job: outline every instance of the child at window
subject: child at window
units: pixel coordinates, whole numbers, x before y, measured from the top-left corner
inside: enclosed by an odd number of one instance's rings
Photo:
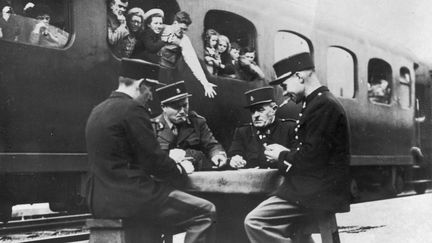
[[[210,74],[217,74],[218,67],[220,66],[221,62],[220,56],[217,50],[217,45],[219,37],[219,33],[213,29],[208,29],[205,34],[205,49],[204,56],[206,67]]]
[[[230,52],[231,47],[230,46],[230,42],[228,37],[224,35],[220,35],[218,40],[217,49],[218,52],[220,56],[221,63],[219,66],[218,75],[222,76],[235,77],[235,70],[234,65],[232,62]]]
[[[232,64],[235,65],[237,64],[240,54],[241,47],[240,46],[237,42],[232,42],[231,44],[231,48],[229,52],[231,57]]]

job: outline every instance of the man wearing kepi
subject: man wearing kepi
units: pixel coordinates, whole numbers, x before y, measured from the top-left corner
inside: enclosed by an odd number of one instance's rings
[[[294,139],[294,131],[295,121],[290,119],[282,120],[276,118],[276,111],[278,107],[276,104],[274,96],[274,89],[271,87],[262,87],[245,92],[245,95],[247,104],[246,108],[250,110],[252,122],[240,127],[235,130],[231,146],[228,153],[231,158],[230,163],[230,168],[251,168],[258,167],[263,168],[274,167],[275,163],[269,163],[264,155],[265,145],[276,143],[290,148],[291,144]]]
[[[205,169],[209,169],[213,167],[221,167],[225,165],[227,159],[226,154],[223,148],[215,138],[208,126],[205,118],[193,111],[189,111],[189,97],[191,96],[186,90],[184,81],[180,81],[157,89],[156,92],[161,103],[162,110],[162,114],[154,119],[156,129],[157,137],[162,149],[170,154],[174,157],[185,157],[193,159],[196,170]]]
[[[350,195],[349,188],[349,171],[350,149],[349,127],[345,111],[340,103],[329,91],[327,87],[321,85],[314,70],[314,66],[310,53],[301,53],[279,61],[273,65],[277,79],[269,83],[273,85],[281,85],[284,90],[284,95],[289,96],[297,103],[302,103],[302,108],[295,130],[296,147],[287,148],[279,144],[271,144],[266,147],[265,154],[267,158],[275,163],[285,178],[283,184],[278,187],[275,194],[249,213],[245,220],[245,228],[251,242],[291,242],[296,227],[305,216],[314,216],[328,212],[349,212]],[[310,236],[295,236],[301,239],[310,239]]]
[[[90,172],[87,194],[88,204],[94,216],[98,218],[124,218],[143,221],[147,223],[156,230],[161,232],[174,228],[186,231],[185,242],[209,242],[215,219],[215,206],[210,202],[175,189],[170,184],[168,180],[185,176],[194,170],[191,162],[179,157],[176,162],[162,151],[157,141],[146,109],[142,103],[152,98],[152,87],[161,84],[156,80],[159,72],[158,66],[134,59],[122,59],[118,89],[111,94],[108,98],[93,109],[88,119],[86,127],[86,138]]]

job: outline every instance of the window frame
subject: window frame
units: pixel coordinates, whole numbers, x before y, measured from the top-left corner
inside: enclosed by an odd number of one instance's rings
[[[329,80],[328,76],[329,66],[328,60],[329,56],[329,50],[332,48],[338,49],[345,52],[346,53],[352,58],[353,71],[352,75],[353,75],[352,81],[353,81],[352,87],[353,89],[352,96],[349,97],[336,95],[337,94],[330,90],[337,97],[343,99],[356,99],[358,95],[358,62],[357,57],[354,52],[347,48],[339,45],[331,45],[327,47],[326,58],[326,62],[327,66],[326,71],[326,76],[327,86],[329,86]]]

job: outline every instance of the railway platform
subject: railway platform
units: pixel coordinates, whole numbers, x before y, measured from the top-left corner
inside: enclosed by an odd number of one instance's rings
[[[341,243],[381,243],[385,242],[398,243],[432,243],[432,192],[430,189],[426,194],[420,195],[410,195],[384,200],[353,204],[349,213],[344,213],[336,215]],[[174,243],[182,243],[184,234],[174,235]],[[312,237],[316,243],[321,243],[320,236],[315,233]]]

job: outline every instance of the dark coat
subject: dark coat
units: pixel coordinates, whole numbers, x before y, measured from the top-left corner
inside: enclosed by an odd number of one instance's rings
[[[148,28],[146,28],[138,38],[138,40],[133,53],[131,57],[133,58],[137,58],[149,61],[155,63],[159,63],[160,61],[159,50],[166,44],[161,40],[161,36],[155,33],[152,29]]]
[[[91,210],[95,217],[111,218],[140,216],[148,218],[155,214],[155,210],[173,189],[167,183],[155,181],[152,176],[156,176],[160,178],[175,178],[181,174],[173,160],[161,149],[157,141],[147,112],[145,108],[125,93],[113,92],[110,97],[92,110],[86,125],[86,138],[90,172],[89,181],[87,189],[87,199]]]
[[[209,159],[219,153],[226,153],[220,143],[216,140],[206,122],[205,118],[199,115],[195,112],[191,111],[188,116],[188,120],[180,125],[178,128],[178,136],[174,136],[170,127],[169,127],[162,114],[154,119],[155,125],[156,127],[157,139],[162,149],[167,152],[171,149],[176,148],[187,150],[201,151]]]
[[[350,148],[349,127],[345,111],[340,103],[329,91],[326,87],[322,86],[310,94],[305,101],[296,126],[296,135],[297,147],[288,152],[281,152],[278,163],[281,172],[285,174],[285,181],[277,190],[276,195],[284,199],[304,207],[311,209],[326,210],[336,212],[349,211],[350,195],[349,185],[350,181],[349,171],[350,157]],[[286,172],[287,167],[283,161],[291,163],[292,167]]]
[[[288,148],[292,147],[291,145],[294,140],[294,128],[296,124],[294,120],[289,119],[287,120],[276,120],[270,125],[263,130],[259,130],[251,123],[236,129],[233,138],[228,154],[230,158],[235,155],[241,155],[247,162],[245,168],[253,168],[258,166],[261,168],[273,167],[275,165],[266,162],[266,158],[264,154],[264,148],[263,144],[266,143],[267,145],[275,143],[279,144]]]

